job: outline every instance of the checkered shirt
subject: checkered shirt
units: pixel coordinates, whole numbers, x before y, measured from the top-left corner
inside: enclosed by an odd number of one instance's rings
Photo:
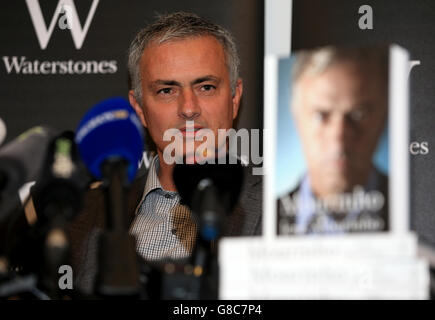
[[[192,219],[190,210],[184,205],[180,205],[181,198],[177,192],[163,190],[158,178],[159,162],[157,154],[152,160],[142,198],[136,210],[134,220],[130,228],[130,232],[136,239],[136,251],[147,261],[153,261],[167,258],[178,259],[189,257],[192,252],[196,240],[197,226],[194,220]]]

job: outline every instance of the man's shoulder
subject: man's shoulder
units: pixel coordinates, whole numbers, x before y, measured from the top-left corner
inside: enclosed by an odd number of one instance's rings
[[[263,175],[255,175],[252,173],[252,169],[251,167],[248,167],[244,168],[244,176],[245,178],[242,189],[242,195],[244,191],[246,196],[252,198],[259,199],[259,197],[262,197],[263,179]]]
[[[389,177],[378,169],[376,167],[374,171],[375,172],[376,178],[378,181],[379,190],[385,194],[387,196],[388,196],[388,192],[387,192],[389,184]]]
[[[226,225],[225,236],[240,236],[259,235],[261,234],[263,190],[263,176],[259,175],[252,175],[252,168],[246,167],[244,170],[244,181],[238,203],[232,213],[227,219]]]
[[[286,192],[278,196],[277,199],[278,204],[285,200],[289,198],[293,198],[295,196],[299,194],[301,188],[302,182],[302,180],[300,180],[297,184]]]

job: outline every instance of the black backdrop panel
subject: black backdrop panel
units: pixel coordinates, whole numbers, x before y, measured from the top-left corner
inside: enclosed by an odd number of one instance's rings
[[[293,0],[293,11],[292,50],[307,48],[332,44],[364,44],[388,42],[396,43],[408,49],[412,60],[420,60],[420,65],[414,67],[410,75],[411,85],[410,123],[411,128],[410,137],[411,142],[426,142],[430,151],[426,154],[411,155],[411,220],[413,227],[418,233],[421,239],[435,246],[435,172],[434,168],[435,128],[435,90],[433,82],[435,71],[435,60],[433,56],[435,49],[435,0],[380,0],[376,1],[346,0]],[[359,18],[363,15],[358,13],[358,9],[364,5],[370,5],[373,10],[373,29],[361,30],[358,24]]]
[[[241,57],[242,65],[241,72],[244,79],[244,95],[238,126],[249,128],[262,128],[263,22],[263,1],[241,0],[236,1],[228,0],[211,2],[194,0],[183,1],[171,0],[123,1],[115,0],[20,0],[2,2],[0,13],[0,117],[7,124],[7,142],[32,126],[40,124],[52,125],[61,130],[74,129],[85,112],[96,103],[106,98],[114,96],[127,96],[128,91],[126,61],[127,48],[137,31],[153,20],[156,13],[168,13],[180,10],[192,12],[209,19],[229,29],[235,36]],[[87,33],[77,34],[83,41],[81,48],[77,49],[73,39],[71,30],[65,27],[65,13],[57,14],[54,27],[45,50],[41,48],[27,3],[33,6],[33,15],[37,16],[38,9],[43,17],[45,25],[39,25],[40,35],[46,33],[55,14],[55,10],[60,1],[65,4],[74,3],[82,29],[88,17],[92,18]],[[97,3],[96,9],[91,16],[91,7]]]

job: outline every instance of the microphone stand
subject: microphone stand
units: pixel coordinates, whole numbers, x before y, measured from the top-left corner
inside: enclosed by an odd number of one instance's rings
[[[185,204],[189,206],[198,224],[198,239],[196,243],[190,260],[193,270],[194,285],[190,286],[192,293],[189,298],[196,299],[218,299],[219,271],[217,257],[217,245],[222,233],[225,218],[235,206],[243,184],[243,169],[239,163],[232,164],[228,156],[224,164],[220,164],[219,159],[212,164],[196,165],[187,165],[183,164],[177,165],[174,170],[174,182]]]
[[[99,272],[97,276],[96,285],[97,294],[106,297],[138,297],[140,292],[139,267],[135,249],[135,242],[134,237],[128,234],[128,227],[126,221],[127,206],[126,197],[128,189],[127,186],[127,163],[120,159],[111,159],[105,161],[102,165],[103,181],[105,189],[106,219],[106,228],[101,236],[99,244]]]
[[[217,248],[215,248],[221,235],[222,225],[222,219],[226,216],[225,208],[229,207],[227,199],[218,196],[218,192],[216,187],[211,179],[206,178],[200,181],[193,197],[192,206],[195,215],[199,217],[198,230],[198,240],[194,249],[192,257],[192,262],[194,269],[194,275],[200,277],[198,299],[211,299],[216,300],[218,297],[219,271],[217,259]]]

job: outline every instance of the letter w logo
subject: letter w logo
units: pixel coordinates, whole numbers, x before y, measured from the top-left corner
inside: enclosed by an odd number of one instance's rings
[[[77,50],[81,49],[98,4],[100,0],[93,0],[90,10],[83,28],[81,26],[74,2],[74,0],[59,0],[52,19],[48,28],[45,23],[38,0],[25,0],[38,38],[38,40],[42,50],[45,50],[49,41],[59,16],[64,9],[65,8],[70,8],[68,16],[71,33],[75,46]]]

